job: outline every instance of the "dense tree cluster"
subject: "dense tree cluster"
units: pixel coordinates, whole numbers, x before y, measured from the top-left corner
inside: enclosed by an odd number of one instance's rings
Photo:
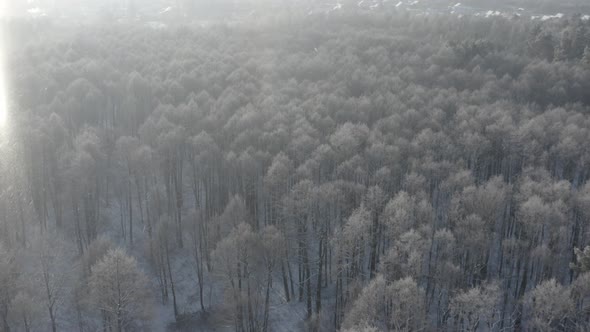
[[[292,319],[305,322],[307,329],[324,331],[513,330],[586,330],[590,328],[590,183],[590,23],[577,17],[543,23],[517,20],[395,14],[362,14],[298,19],[256,26],[152,29],[135,26],[82,27],[74,33],[57,26],[13,23],[15,39],[7,68],[13,98],[9,144],[11,162],[0,162],[0,323],[4,330],[62,329],[131,331],[147,329],[155,302],[172,307],[177,321],[194,311],[211,312],[240,331],[271,331],[273,324],[287,324],[272,318],[284,305],[294,309]]]

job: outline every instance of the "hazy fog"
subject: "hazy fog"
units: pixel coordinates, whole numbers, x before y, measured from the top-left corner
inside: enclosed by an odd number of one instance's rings
[[[377,0],[273,1],[159,1],[5,1],[1,2],[0,29],[0,332],[114,331],[361,332],[392,331],[590,331],[590,5],[585,1]]]

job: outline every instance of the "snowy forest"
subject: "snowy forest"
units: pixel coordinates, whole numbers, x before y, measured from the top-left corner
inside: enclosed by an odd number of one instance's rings
[[[590,19],[577,15],[543,21],[516,18],[345,12],[340,14],[260,20],[257,24],[215,24],[207,27],[177,26],[159,29],[129,22],[65,27],[47,20],[5,21],[1,114],[0,119],[0,331],[226,331],[249,332],[294,331],[589,331],[590,322]]]

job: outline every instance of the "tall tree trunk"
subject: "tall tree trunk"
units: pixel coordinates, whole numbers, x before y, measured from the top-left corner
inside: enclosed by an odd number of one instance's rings
[[[21,228],[21,234],[20,238],[22,247],[26,247],[26,228],[24,214],[22,203],[22,200],[19,196],[18,201],[19,217]]]
[[[193,234],[193,254],[195,259],[195,263],[197,276],[197,282],[199,289],[199,298],[201,310],[203,312],[205,312],[204,302],[203,298],[204,280],[204,271],[203,258],[200,252],[204,251],[201,245],[202,241],[199,241],[199,244],[196,243],[197,234]]]
[[[30,332],[30,329],[27,317],[25,316],[27,315],[23,315],[23,322],[25,330],[25,332]]]
[[[272,268],[269,267],[267,273],[267,281],[265,297],[264,318],[262,331],[265,332],[268,330],[269,311],[270,301],[270,289],[272,285]],[[284,270],[283,268],[283,272],[284,274]]]
[[[167,242],[165,245],[166,259],[166,261],[168,272],[170,283],[173,301],[173,306],[175,318],[176,320],[178,317],[178,311],[177,302],[176,298],[174,281],[172,273],[171,265],[170,261],[169,248]]]
[[[10,327],[8,323],[8,308],[6,304],[3,304],[0,313],[2,317],[2,331],[11,332]]]
[[[72,206],[74,217],[75,226],[75,230],[79,252],[81,256],[84,252],[84,243],[83,236],[80,223],[80,213],[77,199],[74,197],[72,197]]]
[[[283,261],[281,261],[281,271],[283,282],[284,291],[285,297],[287,302],[290,302],[290,295],[288,281],[287,274],[285,270],[285,262]]]
[[[251,289],[250,278],[248,278],[247,281],[247,303],[248,321],[249,331],[251,332],[255,332],[256,330],[256,324],[253,312],[251,293]],[[245,275],[249,274],[248,273],[247,269],[249,268],[248,267],[246,263],[245,265]]]
[[[378,249],[377,251],[378,238],[379,232],[378,231],[379,225],[377,212],[372,212],[373,217],[373,221],[371,229],[370,258],[369,268],[370,274],[370,280],[375,276],[377,261]]]
[[[304,263],[303,261],[305,275],[306,293],[307,318],[310,318],[312,314],[312,300],[311,281],[310,266],[307,248],[304,248],[303,257]]]
[[[135,179],[137,195],[138,207],[139,211],[140,221],[142,223],[144,223],[144,212],[142,198],[140,181],[136,175]]]
[[[56,332],[57,330],[56,319],[52,308],[49,308],[49,313],[51,322],[52,332]]]
[[[324,239],[324,235],[322,234],[320,238],[319,247],[318,268],[318,276],[316,288],[316,314],[320,315],[319,314],[321,310],[321,299],[322,277],[322,270],[323,256],[324,250],[323,245]]]
[[[48,304],[47,308],[49,313],[52,328],[52,332],[57,332],[57,327],[55,315],[55,310],[54,306],[55,300],[54,296],[51,291],[50,282],[50,278],[49,267],[45,264],[49,264],[44,261],[43,263],[42,261],[43,276],[47,298]]]
[[[235,301],[236,301],[237,325],[237,330],[240,331],[244,331],[243,317],[243,313],[241,300],[242,294],[242,276],[241,265],[238,261],[237,266],[237,273],[238,285],[236,297]]]
[[[127,200],[128,204],[129,224],[129,233],[130,245],[133,246],[133,217],[132,198],[132,194],[131,189],[132,191],[130,180],[128,183],[128,193]]]
[[[182,162],[182,158],[179,157],[174,164],[174,171],[172,181],[173,179],[174,190],[176,202],[176,207],[177,239],[178,246],[182,249],[184,247],[183,242],[182,217],[183,197],[182,178],[182,174],[183,167]]]

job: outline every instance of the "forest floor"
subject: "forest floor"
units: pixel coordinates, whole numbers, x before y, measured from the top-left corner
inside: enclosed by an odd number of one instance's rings
[[[223,315],[224,291],[224,283],[221,278],[213,274],[205,273],[204,292],[204,305],[207,312],[200,310],[198,282],[192,255],[186,247],[182,249],[177,248],[174,253],[173,265],[172,269],[174,278],[179,316],[178,320],[175,319],[171,293],[167,303],[162,303],[160,293],[154,295],[159,300],[155,303],[153,321],[153,331],[188,332],[228,332],[234,330],[233,322],[221,319]],[[158,280],[151,264],[146,258],[149,250],[149,242],[145,225],[138,220],[134,221],[134,244],[132,248],[121,236],[120,213],[120,206],[116,201],[110,201],[110,207],[104,211],[110,221],[109,228],[102,230],[119,245],[128,249],[137,260],[142,269],[152,276],[151,282],[154,292],[159,292]],[[276,281],[274,287],[271,291],[270,330],[278,332],[293,332],[302,330],[306,314],[305,303],[296,301],[286,302],[282,291],[279,287],[280,274],[273,277]],[[189,202],[183,210],[189,210],[193,207]],[[188,188],[184,188],[189,196]]]

